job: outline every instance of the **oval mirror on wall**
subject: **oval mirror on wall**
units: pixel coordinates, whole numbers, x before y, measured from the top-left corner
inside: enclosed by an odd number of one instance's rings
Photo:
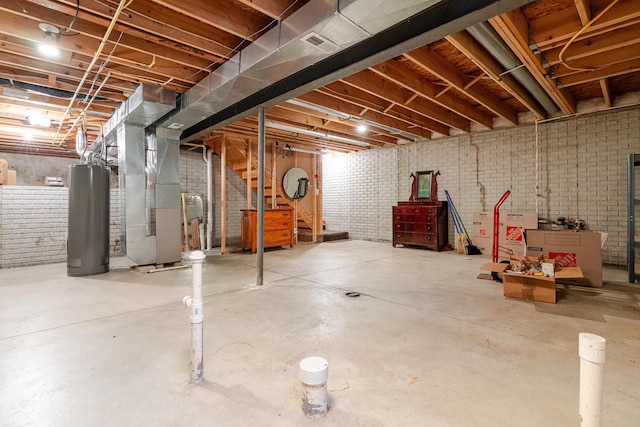
[[[283,177],[282,184],[284,192],[290,199],[297,200],[302,199],[307,194],[309,183],[309,178],[306,172],[301,168],[297,167],[293,167],[286,172]]]

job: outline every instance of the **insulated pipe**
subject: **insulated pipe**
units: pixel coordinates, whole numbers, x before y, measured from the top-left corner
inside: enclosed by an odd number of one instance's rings
[[[263,285],[263,268],[264,246],[264,189],[265,155],[265,107],[259,107],[258,112],[258,173],[257,196],[257,274],[257,285]]]
[[[206,230],[207,228],[206,237],[206,250],[212,250],[213,230],[213,191],[212,158],[212,150],[208,148],[206,157],[207,167],[207,219]]]
[[[499,242],[498,244],[499,236],[499,208],[510,195],[510,190],[507,190],[502,196],[499,200],[494,206],[493,228],[492,255],[492,262],[496,263],[498,262],[498,258]]]
[[[183,298],[183,304],[187,307],[191,309],[191,314],[190,319],[192,327],[191,334],[192,339],[191,360],[191,378],[190,382],[195,383],[201,382],[203,378],[203,321],[204,317],[203,312],[202,281],[202,270],[203,262],[206,257],[202,251],[195,251],[190,254],[189,258],[192,262],[192,296],[187,296]]]
[[[606,340],[602,337],[588,333],[579,333],[580,380],[580,390],[579,405],[580,427],[600,427],[602,424],[602,408],[605,353]]]

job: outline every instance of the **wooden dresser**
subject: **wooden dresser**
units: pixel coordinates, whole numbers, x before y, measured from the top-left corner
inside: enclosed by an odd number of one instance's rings
[[[443,201],[430,202],[414,201],[403,201],[398,203],[398,206],[393,206],[393,246],[400,245],[410,245],[422,247],[437,251],[443,250],[448,243],[448,220],[447,203]]]
[[[294,243],[294,222],[292,209],[265,209],[264,214],[264,248],[288,245],[293,249]],[[241,245],[241,250],[250,249],[254,254],[257,249],[257,209],[242,210]]]

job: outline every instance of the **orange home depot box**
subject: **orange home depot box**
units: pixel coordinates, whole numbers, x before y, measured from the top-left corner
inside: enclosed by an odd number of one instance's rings
[[[525,230],[527,256],[537,257],[541,254],[547,254],[548,259],[553,259],[558,267],[580,267],[584,275],[584,279],[571,280],[576,284],[602,288],[602,269],[601,246],[604,242],[602,233],[589,231],[561,231]]]
[[[500,212],[500,219],[499,239],[498,243],[500,248],[499,256],[505,257],[509,258],[509,253],[519,256],[524,256],[526,252],[524,242],[523,233],[525,229],[538,229],[538,220],[536,212]],[[473,221],[472,238],[473,244],[479,247],[483,254],[490,255],[492,250],[493,232],[493,212],[474,212],[473,217]]]

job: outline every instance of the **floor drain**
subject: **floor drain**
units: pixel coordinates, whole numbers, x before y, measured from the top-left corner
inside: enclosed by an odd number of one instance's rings
[[[356,292],[348,292],[344,294],[348,297],[359,297],[360,295],[360,293]]]

